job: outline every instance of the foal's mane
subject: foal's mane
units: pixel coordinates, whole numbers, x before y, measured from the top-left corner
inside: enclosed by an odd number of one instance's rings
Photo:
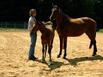
[[[52,31],[53,30],[53,26],[51,22],[47,21],[49,22],[43,22],[37,21],[37,23],[40,29],[45,30],[51,30]]]

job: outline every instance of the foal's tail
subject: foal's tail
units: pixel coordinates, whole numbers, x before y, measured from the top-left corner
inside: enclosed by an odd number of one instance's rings
[[[93,45],[93,42],[91,40],[90,44],[89,49],[91,49]]]

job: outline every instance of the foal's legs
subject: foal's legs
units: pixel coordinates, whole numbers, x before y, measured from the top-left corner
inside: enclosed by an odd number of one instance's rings
[[[48,50],[49,56],[49,65],[51,65],[52,64],[51,53],[52,46],[49,46]]]
[[[45,60],[45,55],[46,57],[45,52],[46,54],[45,47],[45,46],[46,45],[42,44],[42,61],[44,64]]]
[[[45,47],[45,53],[44,51],[45,59],[46,57],[47,45],[43,46]]]
[[[63,58],[66,59],[67,54],[66,49],[67,51],[67,37],[65,37],[64,40],[64,54]]]
[[[49,65],[53,64],[52,63],[51,55],[51,51],[53,47],[53,46],[54,34],[51,38],[51,40],[49,44],[48,52],[49,54]]]
[[[58,56],[56,57],[59,58],[60,57],[62,53],[62,49],[63,41],[63,37],[61,36],[59,36],[60,42],[60,51]]]
[[[92,56],[95,56],[97,51],[96,40],[95,41],[96,33],[90,32],[92,33],[88,32],[86,33],[88,37],[89,37],[91,41],[90,48],[91,48],[93,44],[93,52]]]

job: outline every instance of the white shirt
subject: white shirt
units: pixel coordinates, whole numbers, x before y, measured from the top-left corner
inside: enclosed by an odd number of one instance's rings
[[[31,16],[29,19],[28,24],[28,30],[31,31],[32,31],[32,30],[36,25],[36,21],[35,17]]]

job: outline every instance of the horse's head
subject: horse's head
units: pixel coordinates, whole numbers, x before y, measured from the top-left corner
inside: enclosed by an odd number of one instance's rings
[[[50,20],[52,21],[56,20],[59,15],[60,11],[60,8],[56,5],[52,8],[52,12],[50,16]]]

